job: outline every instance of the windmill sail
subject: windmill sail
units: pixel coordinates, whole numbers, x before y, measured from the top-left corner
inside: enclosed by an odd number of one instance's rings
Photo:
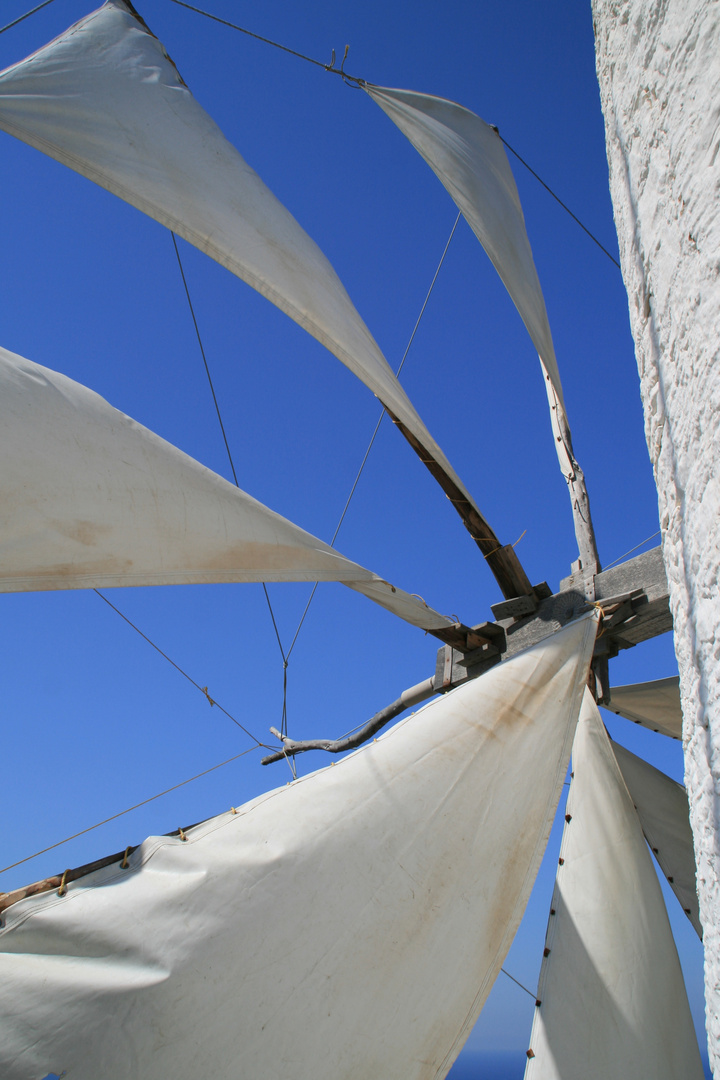
[[[182,236],[267,297],[336,355],[412,433],[445,475],[467,496],[467,492],[411,404],[325,256],[194,99],[162,45],[125,0],[111,0],[30,57],[0,73],[0,127],[104,187]]]
[[[64,376],[0,349],[0,498],[5,511],[0,524],[0,591],[255,581],[338,581],[366,595],[411,623],[428,630],[451,626],[451,621],[352,561],[271,510],[114,408],[94,392]]]
[[[573,749],[574,777],[568,798],[566,822],[538,992],[526,1080],[605,1080],[613,1076],[627,1080],[702,1080],[703,1071],[678,957],[657,877],[632,803],[593,699],[586,693]]]
[[[605,708],[636,723],[673,738],[682,739],[682,716],[678,675],[664,679],[612,688],[610,702]]]
[[[291,1076],[296,1080],[374,1076],[397,1080],[444,1078],[467,1035],[503,962],[528,898],[562,788],[597,626],[592,615],[431,704],[370,745],[338,763],[187,831],[186,838],[151,837],[130,856],[127,870],[116,863],[70,884],[63,897],[54,892],[22,900],[6,910],[0,941],[0,1072],[5,1080],[66,1072],[79,1080],[143,1080]]]
[[[641,823],[644,835],[673,891],[698,934],[702,938],[696,883],[696,869],[687,795],[684,788],[669,777],[616,742],[612,742],[612,748]]]
[[[446,99],[424,94],[363,84],[368,94],[396,124],[431,167],[458,206],[493,263],[524,322],[540,358],[550,410],[552,428],[559,465],[569,487],[581,565],[589,575],[600,569],[583,470],[576,460],[544,298],[535,267],[515,181],[499,133],[470,110]]]
[[[518,193],[503,145],[497,131],[469,110],[451,101],[430,95],[364,84],[365,90],[407,137],[433,170],[448,191],[492,261],[520,314],[550,379],[559,402],[563,404],[562,387],[544,300],[528,239]]]

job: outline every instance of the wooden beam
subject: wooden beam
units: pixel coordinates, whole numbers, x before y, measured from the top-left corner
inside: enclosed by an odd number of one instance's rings
[[[502,544],[482,514],[420,442],[388,409],[390,418],[412,447],[450,500],[463,523],[485,558],[505,598],[509,599],[533,594],[533,588],[512,546]]]
[[[596,643],[596,657],[612,658],[620,651],[673,629],[669,604],[669,592],[661,551],[659,547],[593,576],[596,601],[607,608],[609,617],[603,634]],[[558,593],[542,600],[534,613],[525,617],[499,621],[508,639],[504,658],[508,658],[550,636],[589,608],[585,592],[587,581],[581,571],[561,581]],[[489,656],[474,652],[440,649],[437,658],[435,681],[436,690],[445,690],[480,675],[501,660],[501,656]]]

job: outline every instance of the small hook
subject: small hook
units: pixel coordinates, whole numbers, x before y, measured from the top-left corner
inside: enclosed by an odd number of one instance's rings
[[[329,64],[325,65],[325,69],[329,71],[330,70],[334,69],[336,56],[335,50],[333,47],[332,52],[331,60]]]

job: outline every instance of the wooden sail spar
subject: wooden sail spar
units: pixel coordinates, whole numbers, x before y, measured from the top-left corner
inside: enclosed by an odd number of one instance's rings
[[[443,183],[490,258],[522,318],[539,355],[542,373],[546,382],[553,436],[560,467],[569,488],[581,568],[589,582],[600,566],[584,474],[575,457],[558,366],[544,299],[532,254],[515,181],[498,132],[471,111],[455,103],[430,95],[363,84],[365,90],[398,126]]]

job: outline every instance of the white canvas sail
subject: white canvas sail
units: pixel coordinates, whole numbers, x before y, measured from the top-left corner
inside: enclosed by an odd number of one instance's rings
[[[605,708],[636,723],[673,738],[682,739],[682,715],[678,675],[663,679],[611,688],[611,702]]]
[[[573,778],[567,805],[567,813],[537,1000],[525,1080],[649,1080],[702,1080],[703,1071],[678,958],[656,873],[636,814],[593,699],[586,693],[573,749]]]
[[[520,199],[502,142],[496,130],[471,111],[451,101],[431,95],[364,84],[366,91],[408,138],[442,182],[486,251],[507,289],[523,320],[552,384],[559,403],[564,408],[562,388],[544,300],[527,235]]]
[[[68,378],[0,348],[0,501],[4,511],[0,519],[0,591],[257,581],[339,581],[359,591],[415,625],[428,629],[451,626],[450,620],[351,561],[109,405],[102,397]]]
[[[612,748],[641,823],[644,835],[673,891],[698,934],[702,938],[696,883],[696,869],[686,790],[675,781],[616,742],[612,742]]]
[[[322,770],[189,830],[186,838],[151,837],[130,856],[127,870],[116,863],[71,883],[63,897],[55,891],[20,901],[6,910],[0,937],[0,1071],[4,1080],[26,1080],[64,1071],[77,1080],[182,1080],[238,1078],[438,1080],[446,1075],[482,1006],[514,935],[539,865],[564,779],[597,625],[592,615],[461,687],[395,726],[377,742]]]
[[[160,43],[124,0],[111,0],[30,57],[0,73],[0,127],[99,184],[182,236],[256,289],[312,334],[358,376],[411,432],[464,494],[468,494],[405,394],[326,257],[198,105]]]

